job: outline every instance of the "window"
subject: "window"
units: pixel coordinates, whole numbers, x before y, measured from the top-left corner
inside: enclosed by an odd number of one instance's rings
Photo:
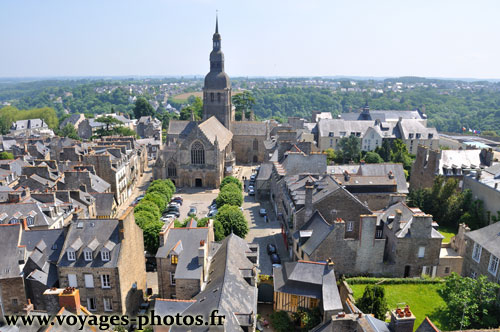
[[[259,140],[255,139],[253,141],[253,149],[254,151],[258,151],[259,147],[258,146],[258,141]]]
[[[298,296],[296,295],[291,295],[291,303],[290,301],[291,306],[297,306],[298,304]]]
[[[176,284],[175,281],[175,273],[171,272],[170,275],[170,283],[171,285],[175,285]]]
[[[418,254],[418,258],[423,258],[425,254],[425,247],[419,247]]]
[[[90,297],[88,298],[87,299],[87,308],[92,311],[93,311],[97,310],[96,305],[96,299],[91,297]]]
[[[492,275],[496,276],[498,270],[499,262],[499,258],[493,255],[490,255],[490,259],[489,263],[488,270]]]
[[[444,273],[447,274],[451,273],[450,272],[450,267],[445,267]]]
[[[101,257],[102,261],[109,261],[110,259],[110,252],[108,250],[104,249],[102,250],[101,251]]]
[[[347,224],[347,231],[349,232],[353,231],[353,222],[351,221],[350,220]]]
[[[101,287],[104,288],[111,288],[110,281],[110,275],[104,274],[102,275],[101,276]]]
[[[175,164],[171,163],[170,162],[167,169],[167,173],[168,177],[175,177],[177,176],[176,172],[176,168]]]
[[[112,311],[112,302],[111,298],[103,298],[104,310],[105,311]]]
[[[29,226],[33,226],[34,224],[34,218],[32,217],[28,217],[27,220],[27,225]]]
[[[383,230],[379,229],[380,230],[376,230],[376,237],[377,239],[381,239],[383,235]]]
[[[329,132],[329,137],[334,137],[334,132]]]
[[[214,99],[214,93],[210,93],[210,96],[211,102],[214,102],[215,97]]]
[[[221,93],[217,93],[217,100],[220,104],[221,100]]]
[[[171,294],[171,299],[176,299],[176,294]]]
[[[73,250],[68,250],[67,253],[67,259],[70,261],[75,261],[76,259],[75,255],[75,251]]]
[[[178,263],[178,256],[176,255],[171,255],[171,264],[173,265],[177,265]]]
[[[201,165],[205,164],[205,158],[204,147],[200,142],[196,142],[192,145],[191,150],[191,163]]]
[[[68,274],[68,286],[71,287],[78,287],[76,274]]]
[[[313,308],[314,308],[318,306],[318,301],[319,303],[318,299],[314,298],[313,297],[310,301],[310,307]]]
[[[88,249],[84,250],[84,257],[85,261],[92,261],[92,251],[90,250],[86,250]]]
[[[12,298],[14,299],[11,299],[12,306],[17,307],[18,305],[18,299],[16,298]]]
[[[91,274],[84,274],[85,287],[88,288],[94,288],[94,284],[93,275]]]
[[[481,256],[482,248],[478,243],[474,243],[474,245],[472,255],[473,260],[479,263],[480,261]]]

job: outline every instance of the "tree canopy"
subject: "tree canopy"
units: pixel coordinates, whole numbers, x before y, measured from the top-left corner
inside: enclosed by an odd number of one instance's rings
[[[144,97],[138,97],[136,101],[134,107],[133,112],[136,119],[138,119],[143,116],[154,116],[155,114],[155,110],[150,104]]]
[[[242,91],[244,92],[232,96],[232,103],[235,107],[235,120],[240,121],[242,118],[244,113],[246,118],[248,118],[248,116],[247,112],[251,110],[251,109],[255,104],[255,99],[250,91]]]
[[[381,320],[385,320],[385,316],[388,310],[388,305],[385,296],[385,290],[383,286],[377,285],[367,285],[363,293],[363,295],[360,299],[356,301],[356,304],[361,311],[365,313],[369,313],[373,314],[376,318]]]
[[[0,152],[0,160],[5,160],[14,159],[14,155],[12,153],[4,151]]]
[[[228,205],[224,205],[219,209],[217,214],[215,218],[216,221],[220,222],[224,230],[224,235],[227,236],[232,233],[244,239],[249,230],[248,224],[241,210],[236,206]]]
[[[220,190],[221,190],[228,184],[232,183],[237,185],[240,190],[244,189],[243,188],[243,186],[240,180],[233,176],[226,176],[222,181],[220,186]]]
[[[338,153],[342,156],[343,162],[344,163],[351,161],[359,161],[361,153],[361,143],[359,138],[353,135],[348,136],[350,137],[344,137],[339,141],[338,146],[339,144],[339,149]]]

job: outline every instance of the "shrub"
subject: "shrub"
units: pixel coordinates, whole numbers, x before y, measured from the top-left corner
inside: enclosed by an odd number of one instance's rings
[[[385,320],[385,315],[388,310],[387,302],[385,296],[385,290],[383,286],[375,285],[368,285],[365,289],[363,295],[360,299],[356,301],[356,304],[361,311],[365,313],[369,313],[373,314],[376,318],[381,320]]]
[[[284,311],[279,311],[271,314],[270,317],[271,323],[275,331],[280,332],[286,332],[293,331],[294,327],[292,322],[288,314]]]
[[[354,277],[350,278],[346,278],[346,282],[353,285],[356,284],[379,284],[377,283],[384,284],[434,284],[443,283],[445,280],[438,278],[386,278],[364,277]]]
[[[221,223],[224,230],[224,235],[226,236],[232,233],[244,239],[249,230],[247,222],[241,210],[237,206],[225,205],[219,209],[217,214],[215,220]]]
[[[221,241],[225,238],[224,229],[224,228],[220,221],[216,220],[214,220],[214,226],[213,224],[214,230],[214,237],[215,241]]]
[[[0,152],[0,160],[3,160],[14,159],[14,155],[13,154],[9,152],[3,151],[4,152]]]

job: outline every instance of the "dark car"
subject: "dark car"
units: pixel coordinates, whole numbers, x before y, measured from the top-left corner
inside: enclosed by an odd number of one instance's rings
[[[281,264],[281,261],[279,255],[275,253],[276,254],[272,254],[270,257],[272,264]]]
[[[165,215],[171,214],[176,215],[174,216],[178,218],[180,216],[180,212],[177,210],[170,210],[170,209],[163,215],[167,216]]]
[[[276,246],[272,244],[268,244],[267,247],[267,251],[268,255],[276,254]]]
[[[188,216],[196,216],[197,212],[197,211],[196,207],[191,207],[188,213]]]
[[[183,204],[183,200],[175,198],[171,200],[171,203],[179,203],[177,204],[181,205]]]

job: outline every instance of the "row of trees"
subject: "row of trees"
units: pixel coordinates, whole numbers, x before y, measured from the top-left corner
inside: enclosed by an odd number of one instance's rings
[[[438,221],[441,226],[450,227],[456,230],[460,223],[464,223],[474,230],[488,225],[489,221],[485,211],[483,201],[479,199],[475,199],[470,190],[460,191],[458,179],[446,179],[442,176],[437,176],[432,187],[433,188],[424,188],[410,191],[408,198],[408,205],[418,207],[424,212],[433,215],[434,219]],[[494,221],[498,221],[494,215],[493,217]]]
[[[244,239],[249,230],[247,221],[244,216],[242,211],[240,208],[243,202],[242,183],[237,178],[230,176],[224,178],[221,184],[219,194],[216,200],[218,211],[215,217],[214,227],[220,227],[215,225],[215,224],[219,223],[223,231],[223,237],[225,237],[232,233]]]
[[[144,197],[134,209],[134,214],[136,223],[143,231],[145,249],[150,253],[154,255],[159,247],[159,233],[164,224],[159,220],[163,212],[166,208],[176,190],[175,186],[171,180],[167,179],[168,180],[156,180],[151,183]]]

